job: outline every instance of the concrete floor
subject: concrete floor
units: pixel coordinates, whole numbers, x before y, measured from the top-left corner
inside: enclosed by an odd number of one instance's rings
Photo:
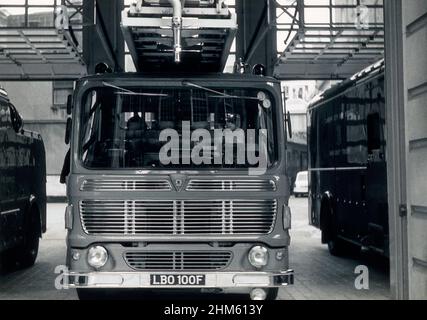
[[[389,299],[389,291],[387,262],[370,254],[365,254],[343,258],[338,258],[330,256],[326,247],[320,244],[320,232],[308,225],[307,210],[307,199],[300,199],[291,198],[291,205],[293,216],[292,242],[290,250],[291,267],[296,271],[295,286],[281,289],[279,295],[279,299],[289,300],[322,299],[338,299],[342,300],[355,299]],[[64,264],[65,256],[64,204],[48,204],[48,231],[41,243],[37,264],[32,268],[0,276],[0,299],[78,299],[75,290],[56,290],[54,286],[56,275],[54,271],[57,266]],[[369,290],[357,290],[354,285],[356,277],[354,270],[359,265],[366,265],[369,269]]]

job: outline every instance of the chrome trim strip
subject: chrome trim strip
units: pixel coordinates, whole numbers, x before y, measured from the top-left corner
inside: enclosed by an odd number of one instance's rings
[[[204,192],[223,191],[227,192],[230,191],[240,192],[249,191],[276,191],[277,189],[275,181],[270,179],[250,180],[223,179],[215,179],[211,180],[203,179],[191,179],[186,187],[186,191],[200,191]]]
[[[308,169],[308,171],[313,172],[331,171],[352,171],[365,170],[369,169],[366,167],[338,167],[334,168],[314,168]]]
[[[86,179],[81,183],[80,187],[80,191],[95,192],[105,191],[106,192],[133,191],[172,191],[172,185],[169,180],[163,179],[156,180],[152,179],[90,179]]]
[[[17,213],[21,211],[20,209],[11,209],[13,210],[4,211],[0,212],[0,215],[5,215],[10,214]]]

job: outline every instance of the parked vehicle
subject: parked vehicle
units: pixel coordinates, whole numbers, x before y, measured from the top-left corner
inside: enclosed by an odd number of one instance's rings
[[[17,110],[9,100],[6,92],[0,88],[0,269],[6,270],[10,268],[32,266],[35,262],[38,253],[39,239],[46,230],[46,173],[44,144],[40,135],[34,132],[26,131],[23,127],[23,121]]]
[[[308,112],[309,178],[310,191],[309,198],[310,223],[322,230],[322,243],[327,243],[331,253],[335,255],[344,253],[349,244],[369,248],[388,256],[388,215],[385,118],[384,62],[379,63],[363,71],[339,85],[327,91],[311,104]]]
[[[309,191],[308,188],[308,172],[306,171],[302,171],[297,174],[293,191],[294,196],[297,197],[304,196],[308,196]]]
[[[261,75],[265,68],[254,68],[254,74],[222,74],[237,26],[235,17],[222,1],[191,3],[172,0],[156,3],[147,1],[122,12],[122,27],[139,74],[100,74],[79,80],[72,100],[72,120],[69,124],[67,137],[71,137],[70,166],[67,184],[69,203],[66,214],[68,283],[78,289],[79,298],[91,298],[93,288],[136,288],[153,290],[170,289],[249,294],[252,299],[275,299],[279,287],[293,283],[293,271],[289,269],[288,253],[290,220],[289,185],[286,173],[284,118],[279,81]],[[152,38],[163,38],[161,45],[149,49],[144,43]],[[213,40],[219,50],[214,55],[209,54]],[[165,30],[165,22],[170,23],[169,30]],[[264,159],[257,162],[251,155]]]
[[[84,78],[78,82],[73,101],[73,128],[71,136],[71,170],[68,180],[69,205],[67,210],[68,244],[67,264],[70,271],[68,282],[77,289],[82,299],[92,292],[88,289],[100,286],[108,288],[127,288],[138,287],[148,289],[177,288],[219,289],[225,292],[252,293],[253,298],[275,298],[278,287],[292,283],[292,271],[288,271],[288,254],[290,219],[288,179],[285,175],[285,144],[277,142],[285,141],[279,83],[275,79],[246,75],[219,75],[193,78],[134,76],[114,74]],[[249,175],[250,163],[227,164],[219,149],[210,142],[204,149],[219,150],[219,161],[197,165],[179,151],[172,163],[166,164],[158,157],[167,142],[160,138],[163,130],[178,130],[180,139],[175,150],[193,150],[198,144],[183,131],[182,121],[187,121],[191,136],[203,129],[213,143],[218,140],[213,133],[223,129],[240,127],[246,133],[249,129],[260,126],[268,131],[268,163],[265,174]],[[267,98],[266,108],[255,97],[262,95]],[[195,89],[187,83],[197,84],[200,89]],[[228,98],[230,96],[250,98]]]

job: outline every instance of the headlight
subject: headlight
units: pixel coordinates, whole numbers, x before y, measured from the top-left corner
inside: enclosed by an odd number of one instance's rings
[[[265,267],[268,263],[269,256],[268,251],[265,247],[261,246],[255,246],[249,251],[248,258],[251,265],[257,268]]]
[[[88,264],[94,268],[98,269],[104,267],[107,262],[108,258],[108,254],[106,249],[104,247],[100,246],[94,246],[94,247],[89,248],[87,260],[88,258]]]

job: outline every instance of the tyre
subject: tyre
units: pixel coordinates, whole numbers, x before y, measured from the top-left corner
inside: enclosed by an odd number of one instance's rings
[[[331,255],[335,256],[340,257],[344,256],[348,251],[348,245],[345,241],[340,239],[336,236],[334,238],[329,240],[327,244],[328,245],[328,249]]]
[[[5,259],[3,251],[1,254],[0,252],[0,275],[4,273],[5,273],[6,269],[5,271],[5,266],[4,261]]]
[[[85,301],[88,300],[95,300],[99,299],[99,294],[98,290],[90,289],[76,289],[79,300]]]
[[[334,213],[333,208],[329,200],[323,199],[321,206],[321,223],[322,239],[322,243],[326,243],[329,251],[331,255],[336,256],[342,256],[345,252],[345,244],[342,240],[338,238],[338,228],[336,219],[336,215]]]
[[[268,289],[267,290],[267,294],[266,299],[267,301],[271,301],[276,300],[278,296],[279,288],[270,288]]]
[[[0,274],[16,271],[17,269],[17,265],[15,253],[14,249],[9,249],[0,254]]]
[[[120,300],[120,292],[110,289],[108,290],[104,289],[78,288],[76,289],[79,300],[86,301],[93,301],[97,300],[99,301],[116,300]]]
[[[265,301],[272,301],[276,300],[278,296],[279,288],[263,288],[266,294]],[[244,296],[243,294],[242,299],[246,300],[248,296]],[[250,292],[249,297],[249,299],[252,299],[251,294]]]
[[[14,259],[16,264],[21,268],[28,268],[34,265],[37,258],[39,248],[40,234],[40,220],[38,210],[33,207],[30,211],[29,221],[26,232],[25,236],[25,240],[23,244],[11,250],[11,259],[15,258]]]

